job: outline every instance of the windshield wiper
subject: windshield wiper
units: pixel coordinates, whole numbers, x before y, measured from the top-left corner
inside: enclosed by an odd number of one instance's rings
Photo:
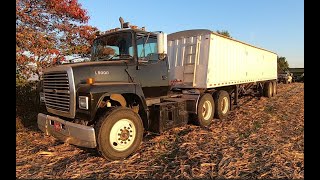
[[[103,61],[110,60],[114,57],[120,56],[116,54],[115,54],[113,55],[102,56],[98,57],[98,60],[102,60],[103,58]]]
[[[102,60],[103,58],[103,61],[111,59],[113,56],[108,57],[106,56],[101,56],[96,58],[98,59],[96,60]]]
[[[113,58],[117,57],[126,56],[127,56],[126,59],[128,59],[134,57],[128,54],[122,54],[118,55],[120,54],[116,54],[111,56],[109,54],[107,58],[107,56],[104,56],[98,57],[98,60],[106,61],[111,60],[115,60]]]
[[[129,54],[118,54],[120,55],[115,55],[110,58],[111,59],[115,58],[116,57],[129,56],[125,58],[128,59],[133,57]]]

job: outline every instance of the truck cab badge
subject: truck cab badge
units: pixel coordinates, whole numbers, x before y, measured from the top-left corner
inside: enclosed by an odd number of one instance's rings
[[[95,75],[109,75],[109,71],[95,71]]]

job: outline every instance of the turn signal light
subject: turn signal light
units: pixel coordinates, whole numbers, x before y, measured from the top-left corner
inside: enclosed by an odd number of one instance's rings
[[[86,81],[86,83],[91,85],[92,84],[94,83],[94,78],[88,78]]]

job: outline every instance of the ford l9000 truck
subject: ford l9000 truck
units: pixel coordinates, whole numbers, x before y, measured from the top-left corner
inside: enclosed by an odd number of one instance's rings
[[[229,38],[206,29],[199,29],[176,32],[168,35],[162,32],[147,32],[144,28],[140,28],[121,22],[121,28],[112,29],[96,38],[92,46],[91,61],[71,64],[65,64],[45,69],[41,80],[40,95],[41,104],[46,107],[46,112],[39,113],[37,119],[38,127],[48,135],[51,135],[62,141],[78,146],[97,149],[104,158],[111,160],[124,159],[137,150],[142,141],[144,132],[149,131],[159,133],[178,126],[182,126],[190,122],[203,127],[210,125],[214,118],[224,119],[238,102],[238,97],[250,90],[267,97],[271,97],[276,94],[277,80],[277,55],[267,50],[253,46],[237,40]]]

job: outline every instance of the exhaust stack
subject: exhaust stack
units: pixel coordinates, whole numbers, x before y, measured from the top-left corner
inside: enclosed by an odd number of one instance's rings
[[[124,22],[123,18],[121,17],[120,16],[119,21],[120,21],[121,29],[128,28],[129,28],[129,22]]]
[[[123,28],[124,21],[122,17],[119,18],[119,19],[121,27],[122,30]]]

